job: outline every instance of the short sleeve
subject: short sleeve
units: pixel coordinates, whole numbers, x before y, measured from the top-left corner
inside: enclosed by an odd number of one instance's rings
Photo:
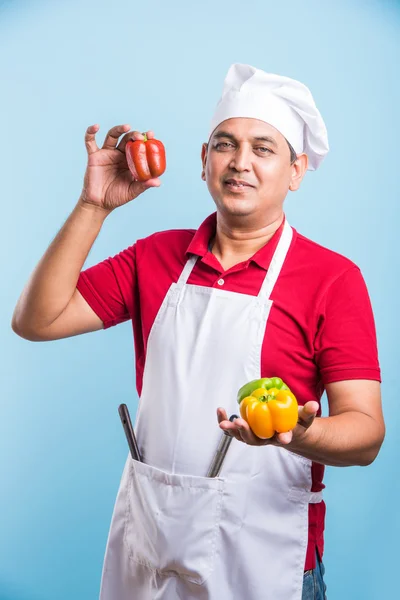
[[[374,316],[367,288],[361,272],[357,266],[353,266],[335,280],[329,287],[323,298],[317,314],[318,326],[315,341],[315,358],[324,384],[349,379],[365,379],[381,381]]]
[[[136,288],[136,243],[113,257],[107,259],[81,272],[76,286],[78,290],[99,318],[103,321],[104,329],[119,324],[132,318]]]

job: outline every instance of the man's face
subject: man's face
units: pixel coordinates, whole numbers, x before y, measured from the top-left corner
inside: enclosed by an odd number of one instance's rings
[[[263,121],[250,118],[232,118],[221,123],[212,134],[208,144],[203,144],[202,155],[204,178],[219,211],[227,216],[258,216],[275,213],[276,210],[280,210],[289,189],[296,189],[300,183],[296,186],[296,167],[290,164],[290,150],[284,136],[273,127]]]

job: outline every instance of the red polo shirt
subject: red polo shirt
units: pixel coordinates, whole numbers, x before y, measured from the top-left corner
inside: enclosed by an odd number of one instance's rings
[[[293,391],[301,405],[310,400],[320,401],[325,384],[341,380],[358,379],[380,380],[374,319],[367,289],[359,268],[348,259],[313,242],[293,230],[293,239],[280,275],[271,295],[273,303],[266,329],[261,358],[261,377],[279,375]],[[131,319],[134,333],[137,391],[141,394],[147,343],[152,325],[170,285],[178,280],[185,263],[192,253],[199,257],[187,283],[253,295],[258,294],[283,229],[283,223],[268,243],[249,259],[224,271],[218,260],[208,249],[209,240],[214,236],[216,227],[216,212],[205,220],[198,230],[172,230],[156,233],[135,243],[115,256],[81,272],[77,285],[79,291],[107,328]],[[325,504],[321,502],[309,506],[309,542],[305,566],[306,570],[315,568],[315,548],[322,557]],[[324,466],[312,463],[312,491],[322,491]]]

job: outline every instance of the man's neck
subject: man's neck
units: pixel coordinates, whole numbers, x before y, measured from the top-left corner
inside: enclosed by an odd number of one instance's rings
[[[212,252],[226,271],[234,265],[247,260],[251,257],[267,243],[273,236],[282,223],[285,214],[282,211],[278,216],[274,216],[264,222],[261,227],[255,227],[233,226],[217,213],[217,225],[215,238],[211,242],[211,250]]]

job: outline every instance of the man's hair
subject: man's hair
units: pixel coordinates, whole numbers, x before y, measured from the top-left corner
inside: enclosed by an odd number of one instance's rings
[[[294,149],[288,141],[289,140],[286,140],[289,147],[290,153],[290,164],[292,165],[297,159],[297,155]]]

